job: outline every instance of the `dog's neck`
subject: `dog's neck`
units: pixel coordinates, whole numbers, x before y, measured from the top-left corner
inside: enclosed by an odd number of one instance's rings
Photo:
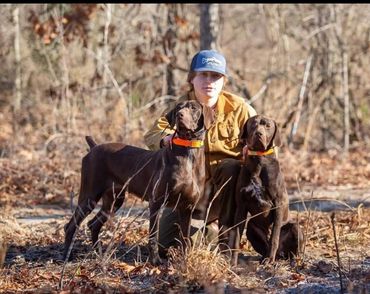
[[[270,148],[264,151],[256,151],[248,150],[248,153],[245,158],[244,165],[250,171],[252,176],[257,177],[260,175],[262,167],[267,165],[271,165],[272,162],[277,162],[277,159],[275,151],[275,147]]]
[[[175,135],[172,139],[172,144],[184,147],[195,148],[199,148],[204,146],[205,130],[204,128],[199,128],[198,130],[192,131],[183,132],[175,131]]]
[[[191,154],[199,152],[204,152],[204,144],[205,130],[203,128],[191,133],[190,137],[189,134],[185,134],[178,132],[177,131],[175,135],[172,139],[171,143],[169,147],[174,154],[184,156],[188,156]]]
[[[275,146],[272,147],[268,149],[263,151],[259,151],[257,150],[258,151],[248,149],[247,151],[247,155],[250,156],[263,156],[267,155],[274,154],[276,150],[275,151]]]
[[[177,138],[173,138],[171,145],[167,146],[165,151],[170,159],[171,160],[182,162],[179,166],[189,166],[193,168],[193,164],[196,164],[194,166],[203,166],[205,158],[204,146],[204,142],[201,140],[189,140]],[[179,142],[183,142],[180,145]]]
[[[197,139],[192,140],[184,139],[177,137],[176,137],[172,139],[172,144],[185,147],[194,148],[199,148],[204,146],[204,141],[202,140],[195,140]]]

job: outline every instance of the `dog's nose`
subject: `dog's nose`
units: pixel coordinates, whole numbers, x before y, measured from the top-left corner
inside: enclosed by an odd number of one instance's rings
[[[262,136],[262,132],[258,130],[257,129],[256,134],[257,136],[261,137]]]

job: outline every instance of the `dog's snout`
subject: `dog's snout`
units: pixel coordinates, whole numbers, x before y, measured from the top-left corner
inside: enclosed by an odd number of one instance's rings
[[[263,133],[259,130],[257,129],[255,133],[258,137],[262,137]]]

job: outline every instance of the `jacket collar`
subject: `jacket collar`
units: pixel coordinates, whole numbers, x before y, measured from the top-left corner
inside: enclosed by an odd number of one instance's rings
[[[232,110],[232,107],[230,103],[227,103],[226,95],[232,95],[225,91],[221,91],[217,101],[216,108],[216,113],[219,113],[217,114],[228,112]],[[188,99],[191,100],[196,100],[195,94],[193,90],[190,90],[188,94]],[[225,109],[225,105],[227,106]]]

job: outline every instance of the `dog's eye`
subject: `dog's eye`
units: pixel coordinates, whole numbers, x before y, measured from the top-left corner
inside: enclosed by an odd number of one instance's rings
[[[261,120],[260,124],[266,127],[266,128],[270,128],[271,127],[271,123],[270,122],[265,120]]]

